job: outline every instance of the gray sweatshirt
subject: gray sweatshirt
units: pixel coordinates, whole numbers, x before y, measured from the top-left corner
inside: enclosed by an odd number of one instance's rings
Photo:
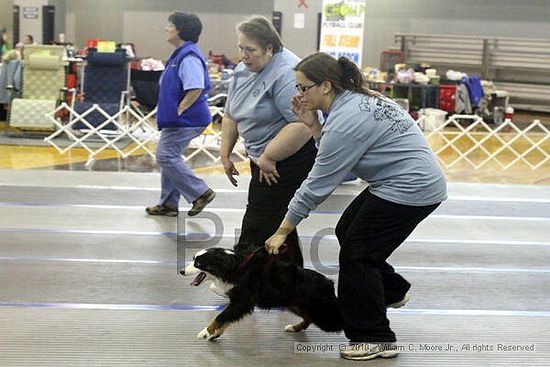
[[[301,60],[286,48],[275,54],[271,60],[261,72],[253,72],[248,70],[242,62],[236,68],[229,88],[227,101],[225,105],[225,113],[237,123],[238,134],[244,138],[246,150],[250,158],[254,161],[258,160],[269,142],[275,137],[286,124],[297,120],[291,106],[291,101],[296,92],[295,85],[296,84],[293,67]]]
[[[369,183],[369,192],[381,198],[395,203],[413,206],[425,206],[439,203],[446,199],[446,181],[433,153],[418,126],[408,113],[391,100],[381,97],[368,96],[346,90],[334,99],[324,123],[318,145],[319,150],[313,167],[307,178],[295,194],[289,205],[286,217],[292,224],[296,225],[329,196],[344,179],[350,171]]]

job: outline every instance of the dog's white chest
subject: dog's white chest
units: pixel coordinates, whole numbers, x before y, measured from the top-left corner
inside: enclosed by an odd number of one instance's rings
[[[210,289],[215,293],[219,295],[227,298],[228,297],[227,293],[232,289],[234,285],[229,283],[227,283],[215,278],[216,279],[213,279],[210,285]]]

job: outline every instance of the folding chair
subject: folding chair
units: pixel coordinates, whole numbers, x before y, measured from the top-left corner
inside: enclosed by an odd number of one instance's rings
[[[83,101],[75,103],[74,108],[75,112],[82,117],[74,122],[71,126],[73,130],[89,130],[95,128],[99,130],[109,130],[113,131],[118,130],[120,126],[113,121],[109,121],[109,117],[113,117],[118,113],[119,119],[121,116],[120,111],[127,105],[128,101],[129,77],[128,61],[126,57],[126,52],[122,49],[118,49],[114,52],[99,52],[95,49],[91,47],[88,51],[83,73]]]
[[[22,98],[15,98],[11,101],[9,117],[9,126],[25,130],[39,130],[50,131],[55,129],[55,125],[46,115],[55,110],[59,100],[61,99],[62,92],[65,88],[65,74],[63,58],[63,54],[64,50],[63,46],[25,46],[22,74]]]

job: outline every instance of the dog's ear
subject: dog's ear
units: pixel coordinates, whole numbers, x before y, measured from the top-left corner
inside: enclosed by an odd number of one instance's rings
[[[223,252],[223,256],[220,257],[221,266],[223,267],[225,272],[228,274],[235,272],[240,262],[240,258],[232,251],[228,250],[224,250]]]

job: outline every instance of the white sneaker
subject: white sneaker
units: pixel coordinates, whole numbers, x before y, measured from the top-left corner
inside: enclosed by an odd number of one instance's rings
[[[398,355],[399,353],[397,349],[396,343],[359,343],[347,346],[340,350],[340,354],[342,358],[352,360],[368,360],[380,357],[383,358],[392,358]]]
[[[391,304],[387,305],[386,308],[400,308],[404,306],[409,300],[409,294],[407,293],[401,300]]]

